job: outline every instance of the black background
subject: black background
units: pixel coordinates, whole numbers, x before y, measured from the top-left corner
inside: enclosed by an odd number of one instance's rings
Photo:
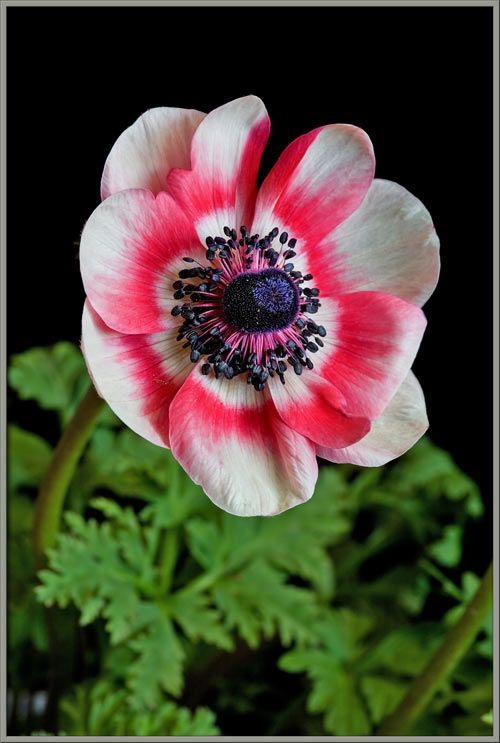
[[[287,142],[316,126],[335,122],[348,122],[366,129],[374,144],[378,176],[399,182],[421,199],[430,210],[442,243],[442,271],[438,288],[425,308],[429,324],[414,367],[426,393],[432,440],[452,453],[458,464],[480,484],[486,502],[490,502],[492,441],[492,8],[365,8],[233,8],[10,8],[8,12],[8,353],[65,339],[78,342],[83,295],[79,272],[77,242],[85,220],[98,203],[100,177],[105,159],[117,135],[145,110],[155,106],[177,106],[207,111],[238,96],[253,93],[263,98],[272,119],[272,134],[260,171],[265,174]],[[491,547],[482,525],[473,543],[479,570],[487,564]],[[25,409],[11,401],[11,415]]]

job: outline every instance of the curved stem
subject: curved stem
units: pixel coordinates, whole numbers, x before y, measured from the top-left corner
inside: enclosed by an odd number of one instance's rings
[[[45,551],[53,545],[59,527],[65,496],[76,467],[84,448],[90,437],[97,419],[104,405],[104,400],[97,395],[95,389],[92,384],[79,404],[72,418],[64,430],[62,436],[57,445],[47,471],[41,484],[35,507],[34,524],[34,551],[37,568],[43,565]]]
[[[486,617],[492,603],[493,581],[493,565],[490,564],[476,592],[458,621],[449,631],[444,640],[421,673],[414,679],[406,694],[395,710],[382,724],[376,734],[380,735],[402,735],[412,726],[425,709],[438,689],[472,644]]]

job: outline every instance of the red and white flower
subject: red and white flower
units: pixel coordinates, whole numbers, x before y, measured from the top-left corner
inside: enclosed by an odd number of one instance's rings
[[[81,240],[81,270],[87,298],[83,316],[82,348],[98,393],[130,428],[156,444],[169,448],[187,472],[219,507],[238,515],[274,515],[312,497],[317,476],[317,454],[331,461],[376,466],[401,455],[423,434],[428,425],[422,389],[410,370],[427,323],[421,308],[435,287],[439,271],[438,240],[429,213],[418,199],[397,184],[374,178],[374,155],[368,135],[353,125],[337,124],[320,127],[296,139],[287,147],[257,192],[256,181],[260,158],[269,134],[269,119],[262,101],[252,96],[230,102],[206,115],[196,111],[166,108],[149,110],[118,138],[107,160],[102,181],[102,202],[87,221]]]

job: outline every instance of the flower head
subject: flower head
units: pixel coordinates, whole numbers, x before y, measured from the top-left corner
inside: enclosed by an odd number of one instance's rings
[[[150,110],[120,136],[107,159],[102,180],[102,202],[88,220],[81,238],[81,270],[87,297],[83,317],[82,347],[95,387],[125,424],[150,441],[169,448],[195,482],[223,509],[239,515],[273,515],[311,498],[317,477],[317,455],[332,461],[377,466],[403,454],[428,428],[423,393],[410,370],[427,322],[420,308],[434,290],[439,271],[438,241],[430,216],[421,202],[397,184],[374,178],[374,157],[369,137],[357,127],[340,124],[319,127],[289,144],[257,192],[256,179],[260,158],[269,133],[269,118],[261,100],[251,96],[230,102],[207,115],[191,110],[164,108]]]

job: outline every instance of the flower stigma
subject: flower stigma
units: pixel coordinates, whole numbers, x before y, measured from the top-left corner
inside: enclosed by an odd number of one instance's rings
[[[245,272],[235,277],[228,285],[224,292],[223,301],[224,312],[226,319],[236,327],[248,332],[280,330],[287,327],[296,317],[299,306],[299,299],[298,288],[291,278],[284,272],[279,269],[269,268],[258,272]]]

